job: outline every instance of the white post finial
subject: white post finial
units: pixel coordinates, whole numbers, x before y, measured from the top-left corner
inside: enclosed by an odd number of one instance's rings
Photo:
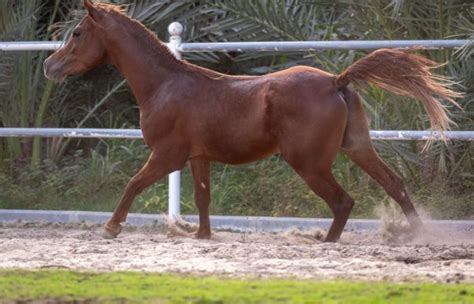
[[[183,27],[181,23],[177,22],[172,22],[168,27],[168,31],[171,36],[181,36],[181,35],[183,31]]]
[[[169,48],[176,58],[181,60],[181,54],[179,50],[179,48],[182,42],[182,38],[181,36],[183,32],[183,27],[181,23],[177,22],[172,22],[168,27],[168,31],[170,35],[170,39],[168,45]]]

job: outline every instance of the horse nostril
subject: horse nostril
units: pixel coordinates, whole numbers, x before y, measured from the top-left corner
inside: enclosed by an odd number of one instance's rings
[[[43,66],[43,70],[45,74],[46,74],[48,70],[48,65],[49,59],[48,57],[45,61],[44,59]]]
[[[43,63],[43,68],[44,74],[47,79],[52,80],[59,81],[56,79],[59,79],[62,73],[61,71],[62,69],[62,64],[57,61],[53,59],[49,58],[47,58]]]

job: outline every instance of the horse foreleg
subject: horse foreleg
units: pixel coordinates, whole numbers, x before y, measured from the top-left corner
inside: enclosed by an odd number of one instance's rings
[[[199,212],[199,228],[196,234],[196,238],[201,239],[209,239],[211,236],[210,221],[209,217],[210,193],[210,161],[205,160],[194,159],[190,161],[192,172],[194,184],[194,198],[196,206]]]
[[[118,204],[110,220],[106,223],[102,234],[104,238],[114,238],[121,232],[122,228],[120,223],[125,222],[130,208],[136,196],[139,194],[149,186],[174,170],[174,168],[171,168],[168,163],[158,157],[152,152],[148,160],[138,173],[130,179]]]

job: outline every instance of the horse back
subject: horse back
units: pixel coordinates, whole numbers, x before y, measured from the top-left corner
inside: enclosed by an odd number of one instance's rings
[[[191,157],[203,157],[215,161],[230,163],[243,163],[263,158],[280,150],[280,143],[282,136],[288,136],[288,130],[300,121],[326,121],[331,120],[335,111],[341,107],[340,98],[334,84],[335,76],[317,69],[308,67],[295,67],[286,70],[266,75],[254,77],[247,77],[231,76],[213,80],[201,86],[201,90],[195,93],[187,112],[188,129],[192,148]]]

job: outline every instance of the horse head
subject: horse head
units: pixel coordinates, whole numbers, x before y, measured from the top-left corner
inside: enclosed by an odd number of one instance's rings
[[[107,62],[107,52],[105,46],[105,41],[103,38],[105,35],[105,28],[102,24],[107,15],[101,8],[96,6],[89,0],[84,0],[84,6],[86,9],[87,13],[73,31],[71,37],[66,41],[65,45],[55,52],[44,61],[44,73],[47,78],[56,82],[62,82],[67,77],[84,73],[106,62]]]

